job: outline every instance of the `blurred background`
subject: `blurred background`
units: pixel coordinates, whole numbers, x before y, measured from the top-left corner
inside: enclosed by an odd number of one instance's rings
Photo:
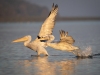
[[[53,3],[58,4],[59,8],[59,11],[57,19],[58,21],[65,20],[100,20],[100,0],[41,0],[43,1],[39,0],[0,0],[0,22],[24,22],[29,21],[27,22],[38,21],[44,21],[46,17],[47,17],[49,12],[51,9]]]

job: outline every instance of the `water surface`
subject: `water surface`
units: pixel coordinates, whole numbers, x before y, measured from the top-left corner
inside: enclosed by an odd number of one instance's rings
[[[37,53],[25,47],[24,47],[23,43],[10,43],[13,42],[11,41],[21,37],[22,37],[26,35],[31,35],[33,39],[34,40],[38,34],[41,26],[42,22],[16,23],[0,23],[0,75],[99,75],[100,73],[100,55],[99,57],[100,51],[100,21],[66,21],[62,22],[57,22],[53,32],[54,35],[56,40],[59,40],[59,30],[64,29],[62,30],[68,31],[69,35],[71,35],[75,40],[75,44],[73,45],[80,47],[84,51],[87,46],[91,46],[93,54],[98,54],[97,56],[93,56],[93,57],[91,60],[90,58],[80,59],[76,58],[74,54],[66,52],[58,51],[49,47],[45,49],[48,51],[48,52],[50,56],[46,57],[40,56],[42,57],[36,57]],[[32,57],[30,56],[33,55]]]

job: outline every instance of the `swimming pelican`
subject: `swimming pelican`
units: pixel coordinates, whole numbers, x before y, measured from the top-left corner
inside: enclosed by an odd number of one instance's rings
[[[53,41],[55,37],[52,35],[53,29],[55,25],[56,16],[58,12],[58,5],[56,4],[55,6],[53,3],[52,8],[49,14],[49,15],[42,25],[42,26],[39,33],[37,37],[34,41],[31,42],[31,37],[32,36],[28,35],[19,39],[12,41],[15,42],[24,42],[24,46],[25,46],[31,49],[32,50],[36,51],[38,56],[41,54],[43,54],[47,56],[49,55],[45,48],[43,47],[46,47],[45,42],[44,43],[45,39],[48,43],[49,42]]]
[[[66,32],[63,30],[58,31],[60,32],[60,41],[51,43],[47,42],[47,46],[51,47],[55,49],[63,51],[74,52],[74,50],[80,49],[78,47],[74,46],[73,45],[73,44],[75,41],[72,37],[68,35],[68,32]]]

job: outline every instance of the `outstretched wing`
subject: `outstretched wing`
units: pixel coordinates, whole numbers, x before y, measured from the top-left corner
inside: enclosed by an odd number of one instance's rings
[[[58,12],[58,5],[56,4],[55,6],[53,3],[52,9],[49,14],[49,15],[42,25],[42,26],[39,33],[38,38],[45,37],[49,36],[47,35],[52,35],[53,29],[55,25],[56,16]]]
[[[70,44],[73,44],[75,41],[72,37],[68,35],[68,32],[66,32],[63,30],[58,31],[60,32],[60,42],[66,42]]]

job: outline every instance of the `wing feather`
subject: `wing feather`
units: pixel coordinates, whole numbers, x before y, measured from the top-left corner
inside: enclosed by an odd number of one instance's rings
[[[56,16],[58,12],[58,5],[56,4],[55,6],[53,3],[52,8],[52,9],[50,13],[49,14],[49,15],[42,25],[41,29],[40,30],[38,37],[44,37],[50,35],[52,35],[53,29],[55,25]]]
[[[69,36],[67,31],[66,33],[64,30],[60,30],[59,33],[60,31],[60,42],[66,42],[70,44],[73,44],[75,41],[72,36]]]

